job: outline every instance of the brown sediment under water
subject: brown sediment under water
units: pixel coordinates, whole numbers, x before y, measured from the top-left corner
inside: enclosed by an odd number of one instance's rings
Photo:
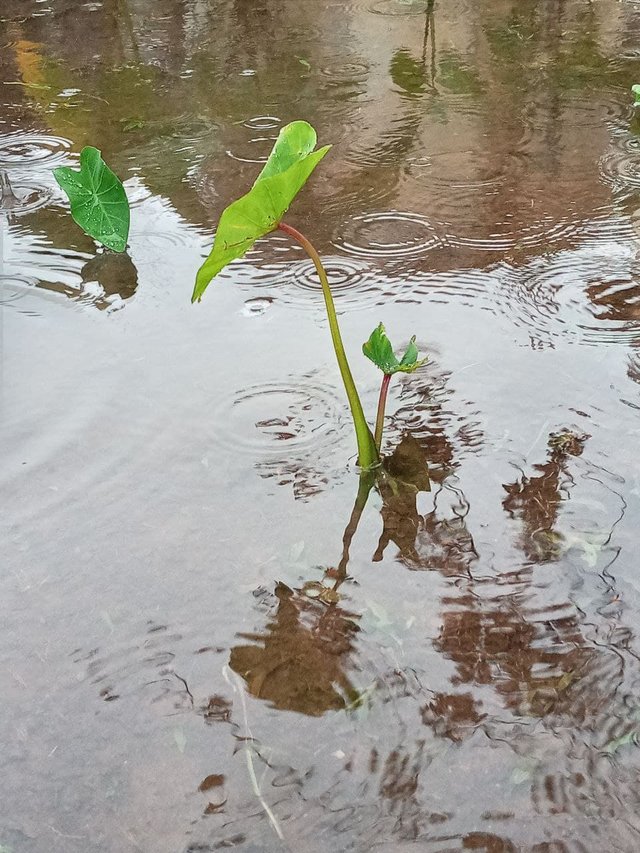
[[[640,77],[640,4],[631,0],[435,0],[305,0],[4,0],[0,5],[1,336],[0,439],[0,850],[4,853],[418,852],[633,853],[640,849],[640,538],[640,124],[629,89]],[[373,419],[379,378],[359,350],[380,319],[399,346],[414,335],[429,364],[391,384],[384,449],[394,478],[358,495],[354,438],[313,267],[284,234],[271,235],[223,273],[198,306],[189,304],[193,281],[225,204],[249,188],[282,125],[306,118],[333,147],[287,216],[320,249],[332,278],[346,345],[367,412]],[[124,182],[133,205],[129,258],[103,254],[74,224],[50,170],[75,163],[84,144],[96,145]]]

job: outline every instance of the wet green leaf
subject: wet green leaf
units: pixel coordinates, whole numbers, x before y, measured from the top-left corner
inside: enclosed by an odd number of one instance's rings
[[[411,373],[427,362],[427,357],[418,361],[418,350],[413,336],[406,351],[399,361],[385,332],[384,324],[380,323],[372,333],[369,339],[363,346],[363,353],[368,358],[386,375],[390,375],[400,372]]]
[[[371,334],[369,339],[363,346],[363,353],[386,374],[393,374],[399,363],[393,351],[391,343],[386,334],[384,326],[381,322]]]
[[[261,180],[283,173],[312,153],[317,141],[316,133],[312,126],[303,121],[295,121],[282,128],[269,156],[254,185]]]
[[[130,218],[129,204],[122,183],[103,161],[99,150],[92,147],[84,147],[80,156],[80,171],[65,167],[54,168],[55,179],[67,195],[71,206],[71,214],[75,222],[90,236],[109,248],[119,252],[125,251],[128,237]]]
[[[282,128],[270,156],[250,191],[225,209],[220,218],[212,251],[198,272],[191,301],[199,300],[213,278],[232,261],[243,256],[258,239],[276,228],[284,214],[317,165],[329,149],[330,145],[314,151],[317,139],[315,131],[306,121],[296,121]]]
[[[630,88],[634,96],[634,106],[640,106],[640,84],[635,84]]]
[[[400,362],[400,367],[411,367],[415,370],[418,365],[418,349],[415,343],[415,336],[413,336]],[[425,359],[420,364],[424,363]]]

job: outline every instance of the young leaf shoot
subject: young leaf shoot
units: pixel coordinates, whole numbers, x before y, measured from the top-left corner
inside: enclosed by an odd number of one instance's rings
[[[80,155],[80,170],[64,167],[58,167],[52,171],[57,182],[69,198],[72,218],[88,235],[108,248],[120,253],[126,250],[130,221],[130,210],[124,187],[119,179],[104,162],[98,149],[91,147],[84,147]]]
[[[427,362],[427,357],[418,361],[418,351],[415,341],[417,336],[413,336],[402,358],[399,361],[393,350],[392,346],[387,336],[384,325],[380,323],[372,333],[369,339],[363,346],[363,352],[385,375],[392,375],[398,372],[411,373]]]
[[[418,359],[418,349],[415,343],[416,336],[412,337],[406,350],[401,359],[396,356],[390,341],[387,336],[384,326],[381,322],[371,334],[369,340],[363,344],[363,353],[383,372],[374,436],[378,452],[381,446],[387,395],[391,376],[397,372],[412,373],[424,364],[428,358]]]

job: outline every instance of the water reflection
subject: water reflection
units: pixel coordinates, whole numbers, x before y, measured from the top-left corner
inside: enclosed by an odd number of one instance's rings
[[[314,587],[293,590],[279,583],[273,592],[276,603],[274,616],[263,632],[256,634],[240,634],[241,639],[250,640],[252,644],[235,646],[230,653],[230,667],[245,679],[249,692],[277,708],[315,716],[345,707],[358,699],[358,691],[345,673],[353,665],[354,641],[358,631],[357,616],[335,603],[327,603],[309,598],[309,593],[324,594]]]
[[[569,498],[570,488],[574,483],[569,470],[570,459],[581,455],[588,436],[576,434],[568,429],[549,436],[548,445],[548,458],[546,463],[533,465],[537,475],[533,477],[522,476],[518,481],[504,486],[508,496],[503,500],[503,507],[511,517],[521,519],[523,529],[519,542],[528,561],[537,562],[556,559],[560,553],[562,537],[555,528],[560,505]]]
[[[138,272],[128,253],[117,253],[105,251],[98,254],[84,265],[81,272],[84,293],[91,292],[95,293],[95,299],[94,304],[99,308],[113,307],[114,297],[122,301],[129,299],[135,294],[138,284]]]
[[[472,564],[478,557],[471,534],[467,528],[465,519],[469,511],[469,505],[463,493],[456,484],[456,478],[451,471],[447,474],[437,467],[453,457],[453,450],[444,433],[436,429],[424,446],[411,436],[404,437],[390,461],[390,469],[394,475],[392,483],[381,482],[383,530],[373,560],[380,561],[389,543],[393,542],[398,548],[397,558],[410,570],[437,570],[452,576],[470,574]],[[432,478],[437,485],[433,500],[433,509],[421,515],[417,508],[417,495],[424,487],[414,472],[427,469],[428,464],[432,473]]]
[[[2,217],[9,215],[0,301],[3,305],[3,428],[8,483],[1,536],[11,570],[2,576],[5,776],[0,847],[61,853],[277,848],[278,842],[247,772],[250,748],[263,798],[278,816],[292,851],[518,850],[522,851],[637,850],[638,692],[636,560],[638,355],[637,228],[638,147],[627,87],[638,76],[638,7],[632,2],[534,4],[514,0],[317,3],[174,0],[4,0],[0,14],[0,169],[7,170]],[[286,573],[286,542],[326,534],[344,477],[351,427],[332,372],[324,376],[325,338],[299,332],[323,322],[315,279],[297,253],[276,238],[260,243],[195,315],[187,306],[192,278],[222,207],[252,180],[279,125],[306,117],[335,148],[292,211],[328,260],[353,352],[373,325],[366,311],[385,303],[384,319],[404,329],[409,314],[440,363],[398,388],[387,435],[397,451],[375,486],[363,485],[336,553]],[[58,204],[49,169],[88,143],[99,144],[133,198],[132,260],[97,253]],[[292,337],[306,366],[284,377],[258,356]],[[108,311],[135,295],[135,309],[106,320],[98,311],[57,310],[83,302]],[[547,448],[515,467],[548,413]],[[248,590],[257,588],[256,617],[247,612]],[[275,564],[287,581],[274,584]]]
[[[374,561],[381,559],[384,548],[391,538],[403,544],[415,538],[417,530],[412,518],[404,518],[403,511],[412,506],[415,514],[416,497],[422,491],[430,491],[430,484],[426,459],[415,441],[406,436],[376,473],[363,472],[359,477],[358,490],[350,518],[344,532],[341,558],[336,567],[326,568],[322,582],[311,580],[295,591],[280,582],[275,588],[276,612],[263,633],[239,635],[254,642],[249,646],[234,646],[230,658],[230,667],[243,676],[251,693],[270,702],[276,707],[312,715],[321,715],[327,711],[356,706],[362,699],[346,672],[355,667],[355,637],[359,630],[359,615],[344,608],[340,589],[347,579],[351,545],[371,493],[374,488],[382,500],[381,514],[384,528]],[[396,529],[398,517],[403,527],[401,535]]]

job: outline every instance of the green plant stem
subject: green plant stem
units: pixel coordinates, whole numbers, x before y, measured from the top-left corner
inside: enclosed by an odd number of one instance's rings
[[[387,396],[391,375],[384,373],[382,379],[379,397],[376,419],[374,438],[378,453],[380,452],[384,425],[384,420]]]
[[[280,221],[278,228],[299,243],[313,262],[321,284],[334,349],[347,396],[355,428],[358,448],[358,462],[362,469],[372,468],[379,463],[379,454],[370,429],[366,421],[361,403],[348,362],[339,327],[334,303],[326,272],[317,251],[307,238],[296,229]]]

